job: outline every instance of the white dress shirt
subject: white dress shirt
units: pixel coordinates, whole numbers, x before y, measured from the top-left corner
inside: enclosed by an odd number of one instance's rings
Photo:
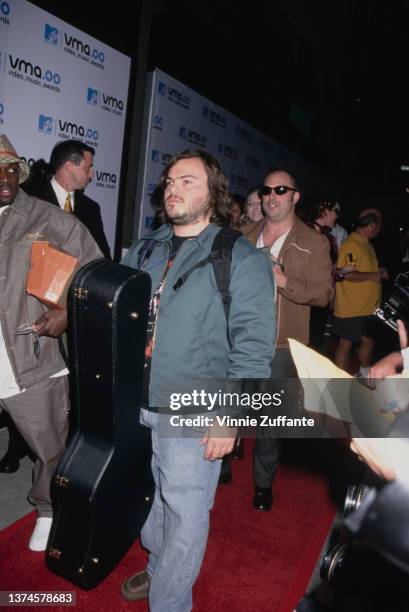
[[[51,184],[54,191],[56,195],[60,208],[64,210],[64,208],[67,196],[69,193],[70,197],[72,210],[74,211],[74,192],[67,192],[57,181],[54,176],[51,180]]]

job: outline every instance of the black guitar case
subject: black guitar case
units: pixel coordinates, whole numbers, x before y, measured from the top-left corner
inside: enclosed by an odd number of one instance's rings
[[[46,553],[46,562],[50,569],[84,588],[94,588],[111,572],[137,538],[150,510],[153,499],[154,485],[150,466],[151,454],[150,430],[139,424],[139,412],[146,332],[151,283],[148,275],[107,260],[97,260],[86,265],[77,272],[71,287],[68,300],[71,402],[74,424],[71,439],[53,477],[51,488],[54,516]]]

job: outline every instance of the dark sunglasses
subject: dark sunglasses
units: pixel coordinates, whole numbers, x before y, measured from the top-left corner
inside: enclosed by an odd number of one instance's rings
[[[292,188],[288,186],[279,185],[279,186],[272,187],[264,185],[259,188],[258,193],[260,197],[270,195],[272,191],[274,191],[276,195],[280,196],[285,194],[289,191],[299,191],[295,188]]]

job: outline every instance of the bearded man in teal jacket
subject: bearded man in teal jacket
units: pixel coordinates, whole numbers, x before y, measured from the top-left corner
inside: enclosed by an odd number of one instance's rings
[[[141,413],[141,423],[151,428],[153,451],[152,467],[156,485],[153,507],[141,535],[143,545],[150,551],[148,567],[126,580],[122,586],[122,593],[129,601],[149,597],[150,610],[154,612],[188,612],[192,606],[192,588],[200,569],[207,541],[209,518],[220,471],[221,458],[233,449],[235,433],[232,429],[197,427],[180,427],[177,434],[164,427],[164,418],[169,423],[169,398],[176,389],[192,397],[200,382],[224,380],[225,388],[236,380],[269,378],[274,354],[275,326],[274,282],[269,259],[241,236],[236,240],[232,252],[230,285],[231,303],[227,321],[212,265],[204,265],[189,271],[209,256],[216,233],[229,221],[231,202],[228,190],[228,182],[215,158],[203,151],[187,151],[175,156],[163,172],[158,185],[163,200],[168,223],[132,246],[122,263],[146,271],[152,278],[152,292],[146,351],[144,384],[145,396]],[[238,406],[232,408],[218,407],[227,416],[241,414]],[[177,289],[184,274],[186,279],[181,288]]]

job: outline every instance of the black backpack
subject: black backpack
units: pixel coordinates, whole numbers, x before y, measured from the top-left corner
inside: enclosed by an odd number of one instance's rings
[[[178,292],[192,272],[210,263],[213,267],[217,286],[221,297],[226,317],[226,321],[228,321],[231,300],[231,296],[229,288],[230,282],[230,273],[233,247],[238,237],[241,236],[241,232],[232,229],[228,227],[222,227],[214,238],[210,254],[205,258],[193,266],[177,280],[173,287],[174,290]],[[155,241],[151,240],[146,249],[141,249],[138,257],[137,268],[140,269],[145,266],[151,255],[155,245]]]

